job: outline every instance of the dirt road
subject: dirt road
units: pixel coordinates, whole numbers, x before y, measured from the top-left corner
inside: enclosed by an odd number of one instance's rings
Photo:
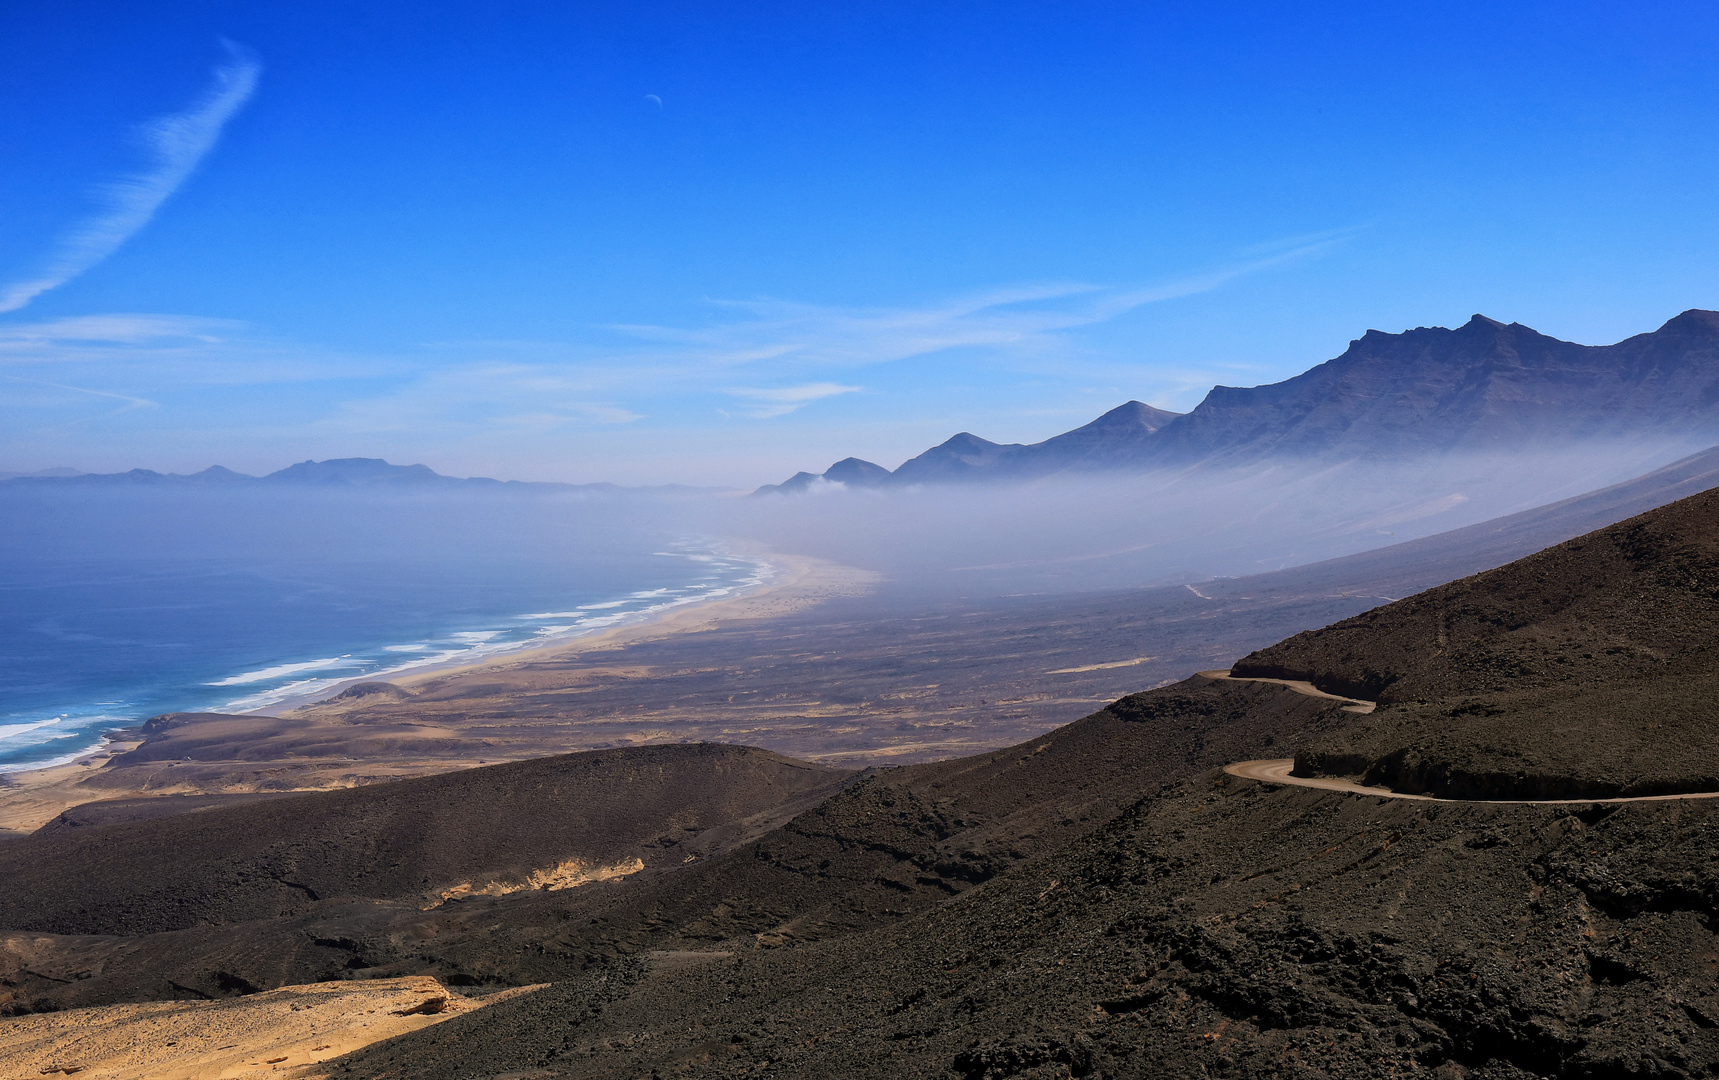
[[[1335,701],[1344,702],[1343,711],[1365,714],[1373,712],[1377,703],[1325,693],[1306,681],[1265,678],[1235,677],[1227,670],[1198,671],[1199,676],[1216,680],[1263,682],[1281,685],[1306,696]]]
[[[1224,767],[1225,772],[1234,776],[1277,784],[1307,787],[1374,797],[1471,804],[1547,805],[1643,802],[1719,798],[1719,792],[1705,792],[1665,795],[1601,798],[1528,800],[1480,800],[1441,798],[1419,794],[1398,793],[1386,788],[1364,786],[1352,781],[1326,777],[1298,777],[1290,775],[1294,765],[1293,759],[1265,759],[1233,763]]]
[[[1385,798],[1463,803],[1520,804],[1543,805],[1614,803],[1664,801],[1687,799],[1719,798],[1719,791],[1666,795],[1602,798],[1525,800],[1479,800],[1442,798],[1421,794],[1398,793],[1386,788],[1365,786],[1350,780],[1326,777],[1299,777],[1291,775],[1294,759],[1263,759],[1232,763],[1223,769],[1229,775],[1265,782]],[[1306,696],[1345,702],[1344,710],[1363,714],[1374,712],[1376,703],[1329,694],[1319,690],[1309,682],[1266,678],[1234,678],[1225,670],[1198,672],[1203,677],[1219,680],[1266,682],[1279,684]]]

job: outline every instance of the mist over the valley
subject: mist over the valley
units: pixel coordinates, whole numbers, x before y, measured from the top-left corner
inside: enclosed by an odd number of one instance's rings
[[[1020,484],[914,486],[876,491],[821,482],[795,495],[747,497],[734,493],[614,491],[500,487],[216,487],[16,482],[0,484],[0,547],[12,565],[170,563],[285,569],[321,565],[373,573],[402,587],[456,592],[536,568],[552,581],[574,572],[599,581],[609,567],[675,544],[727,543],[737,551],[812,555],[879,572],[919,589],[977,595],[1128,587],[1237,576],[1327,559],[1472,524],[1619,483],[1705,447],[1694,439],[1600,441],[1510,452],[1439,454],[1403,460],[1266,461],[1143,472],[1060,476]]]
[[[1257,461],[1243,465],[1067,477],[1010,486],[923,486],[875,491],[822,483],[796,495],[745,499],[703,506],[713,531],[758,538],[776,549],[818,555],[885,572],[926,589],[976,594],[1130,587],[1254,573],[1336,557],[1458,528],[1622,482],[1705,447],[1696,440],[1612,440],[1506,452],[1433,455],[1405,460]]]

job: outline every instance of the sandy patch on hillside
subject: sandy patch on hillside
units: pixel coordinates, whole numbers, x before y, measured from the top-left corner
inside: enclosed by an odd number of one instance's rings
[[[578,858],[567,860],[555,866],[533,871],[522,881],[493,880],[482,884],[463,882],[439,891],[437,895],[423,910],[429,910],[451,899],[462,899],[473,896],[500,896],[528,890],[556,891],[630,875],[642,871],[646,864],[635,856],[603,867]]]
[[[290,1077],[300,1080],[323,1076],[319,1064],[375,1042],[409,1032],[538,987],[527,987],[475,1001],[453,994],[426,975],[379,980],[330,982],[288,987],[239,998],[210,1001],[142,1003],[79,1009],[0,1020],[0,1077],[66,1076],[108,1080],[236,1080],[254,1077]]]
[[[114,757],[139,745],[139,740],[109,743],[100,750],[69,764],[44,769],[0,775],[0,839],[28,834],[73,806],[89,802],[102,796],[80,786],[83,781]]]

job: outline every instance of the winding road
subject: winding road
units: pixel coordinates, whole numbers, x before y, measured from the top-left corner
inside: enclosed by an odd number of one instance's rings
[[[1302,695],[1321,699],[1344,702],[1343,711],[1365,714],[1373,712],[1377,703],[1327,693],[1318,689],[1306,681],[1269,678],[1241,677],[1233,677],[1228,670],[1198,671],[1199,676],[1210,679],[1224,681],[1241,681],[1270,683],[1284,686]]]
[[[1479,805],[1520,805],[1603,804],[1719,798],[1719,791],[1663,795],[1601,798],[1519,800],[1485,800],[1445,798],[1421,794],[1399,793],[1386,788],[1366,786],[1353,781],[1328,777],[1299,777],[1291,775],[1294,759],[1261,759],[1233,763],[1222,768],[1225,774],[1272,784],[1304,787],[1372,797]],[[1364,714],[1374,711],[1376,703],[1328,694],[1304,681],[1258,678],[1237,678],[1222,670],[1198,672],[1200,676],[1216,680],[1267,682],[1281,685],[1306,696],[1345,702],[1344,710]]]

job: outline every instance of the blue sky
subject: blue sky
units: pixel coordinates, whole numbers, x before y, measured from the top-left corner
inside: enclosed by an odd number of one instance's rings
[[[1212,386],[1275,382],[1336,354],[1364,330],[1458,324],[1477,311],[1578,341],[1606,342],[1652,328],[1688,306],[1718,307],[1719,14],[1697,4],[728,4],[194,4],[13,0],[0,16],[0,472],[50,467],[268,470],[305,457],[380,456],[463,475],[753,485],[855,453],[890,466],[962,428],[1003,441],[1043,439],[1132,397],[1183,411]]]

